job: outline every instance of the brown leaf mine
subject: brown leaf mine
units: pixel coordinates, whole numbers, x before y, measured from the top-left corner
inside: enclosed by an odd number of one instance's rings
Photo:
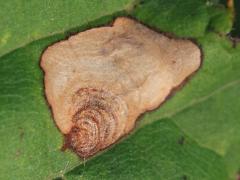
[[[88,157],[107,147],[132,130],[138,116],[146,111],[155,109],[163,102],[173,88],[181,84],[185,79],[199,68],[201,59],[201,53],[199,48],[195,44],[188,40],[170,38],[162,34],[156,32],[133,20],[128,18],[117,18],[112,27],[106,27],[94,28],[70,37],[69,39],[54,44],[46,49],[42,56],[41,65],[45,73],[45,91],[47,99],[51,107],[56,124],[62,133],[66,136],[70,146],[76,153],[82,157]]]

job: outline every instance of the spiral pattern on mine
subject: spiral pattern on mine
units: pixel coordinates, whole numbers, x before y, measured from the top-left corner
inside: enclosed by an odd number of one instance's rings
[[[125,126],[125,122],[127,119],[127,107],[124,101],[119,97],[108,91],[99,89],[91,88],[80,88],[73,96],[73,104],[77,110],[73,116],[72,119],[74,125],[68,135],[68,141],[72,149],[76,152],[83,157],[87,157],[92,155],[102,149],[110,145],[116,141],[123,134]]]

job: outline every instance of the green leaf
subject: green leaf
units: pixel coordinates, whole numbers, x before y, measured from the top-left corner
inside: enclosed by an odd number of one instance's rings
[[[119,0],[106,1],[102,0],[89,1],[85,0],[68,2],[62,1],[41,1],[31,0],[27,3],[13,0],[9,2],[2,2],[0,8],[0,71],[0,140],[1,144],[0,159],[0,179],[52,179],[57,177],[71,179],[212,179],[236,179],[240,168],[240,136],[239,132],[240,102],[239,96],[240,76],[240,44],[233,48],[233,44],[225,35],[231,30],[232,22],[228,11],[216,1],[198,0],[147,0],[143,1]],[[52,119],[50,110],[44,96],[43,73],[38,65],[42,52],[48,45],[65,38],[70,34],[90,28],[109,23],[114,17],[120,15],[129,15],[139,20],[152,28],[183,37],[192,37],[201,46],[203,54],[203,61],[201,69],[187,82],[185,87],[178,92],[156,111],[146,113],[138,123],[134,132],[128,137],[121,140],[118,144],[89,160],[83,161],[70,151],[61,151],[63,139]]]
[[[86,24],[100,17],[110,15],[115,12],[121,11],[125,9],[131,5],[131,0],[113,0],[109,1],[101,0],[93,0],[89,1],[85,0],[72,0],[71,2],[62,0],[40,0],[31,0],[27,1],[19,0],[15,0],[5,1],[1,0],[0,3],[0,46],[0,56],[15,49],[25,45],[35,40],[45,37],[53,35],[57,33],[62,33],[69,29],[78,27]]]
[[[237,141],[230,146],[229,146],[227,151],[226,152],[224,156],[224,160],[225,160],[226,167],[230,175],[230,177],[232,180],[236,180],[237,177],[240,177],[240,152],[239,154],[240,148],[240,141]]]
[[[227,179],[227,174],[223,162],[219,156],[209,150],[206,149],[199,146],[185,135],[185,134],[168,119],[166,120],[162,120],[146,126],[135,133],[126,140],[112,148],[111,150],[96,158],[67,173],[67,179],[92,179],[191,179],[198,180],[207,179]]]
[[[141,1],[141,2],[132,13],[134,17],[144,22],[147,22],[148,25],[153,26],[158,29],[167,32],[171,32],[178,36],[191,37],[195,37],[204,35],[205,30],[209,22],[209,15],[207,11],[207,7],[205,2],[200,0],[194,1],[186,0],[188,1],[178,0],[149,0],[147,1]]]
[[[215,32],[219,33],[223,33],[226,34],[230,32],[231,31],[233,22],[232,21],[232,12],[226,10],[223,6],[219,5],[217,7],[217,5],[215,6],[210,6],[208,9],[208,11],[211,17],[211,20],[208,26],[208,29]]]
[[[194,1],[186,0],[188,1],[178,0],[151,0],[145,1],[143,0],[136,8],[133,12],[132,15],[143,22],[147,22],[147,24],[165,32],[170,32],[176,35],[183,37],[202,37],[205,33],[206,29],[220,33],[229,33],[232,27],[231,15],[223,6],[207,1],[200,0]]]
[[[17,176],[20,179],[31,179],[32,176],[35,179],[51,178],[59,175],[75,165],[78,164],[78,160],[72,153],[64,153],[60,151],[62,144],[62,138],[53,122],[47,105],[44,98],[43,88],[42,81],[43,83],[42,73],[39,67],[39,58],[44,47],[53,39],[47,40],[39,41],[5,56],[0,59],[0,80],[1,84],[0,89],[0,117],[1,121],[0,132],[1,149],[0,154],[1,163],[0,170],[0,179],[12,179]]]

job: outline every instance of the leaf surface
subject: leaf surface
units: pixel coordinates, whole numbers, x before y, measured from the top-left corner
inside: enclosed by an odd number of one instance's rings
[[[84,0],[67,2],[63,1],[38,1],[32,0],[27,3],[12,0],[8,2],[2,2],[0,9],[1,20],[0,39],[0,135],[1,148],[0,157],[1,162],[0,171],[0,179],[43,179],[52,179],[57,177],[69,179],[191,179],[236,179],[240,166],[240,136],[239,132],[240,110],[239,88],[240,78],[240,45],[233,46],[233,44],[226,35],[231,30],[232,24],[231,16],[227,10],[216,1],[193,0],[150,0],[146,1],[114,0],[110,1],[100,0],[88,1]],[[89,160],[83,161],[69,151],[61,151],[63,139],[52,119],[50,110],[44,96],[43,73],[39,66],[39,60],[44,49],[52,43],[66,38],[69,34],[109,23],[117,15],[128,15],[159,31],[163,31],[179,37],[191,37],[199,44],[203,53],[203,61],[201,69],[187,82],[185,86],[158,109],[141,117],[135,129],[130,136],[124,138],[117,144]]]

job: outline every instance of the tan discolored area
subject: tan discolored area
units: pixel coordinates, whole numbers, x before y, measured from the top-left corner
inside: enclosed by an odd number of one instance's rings
[[[69,147],[75,151],[80,157],[88,157],[107,147],[132,130],[138,116],[146,111],[155,109],[165,100],[173,88],[178,86],[190,75],[200,67],[201,59],[201,53],[199,48],[192,42],[188,40],[170,38],[160,33],[154,31],[132,19],[122,17],[116,19],[111,27],[106,27],[94,28],[80,33],[71,37],[67,40],[56,43],[45,50],[42,56],[41,62],[41,66],[45,73],[45,91],[48,102],[50,104],[56,124],[60,130],[66,137]]]

